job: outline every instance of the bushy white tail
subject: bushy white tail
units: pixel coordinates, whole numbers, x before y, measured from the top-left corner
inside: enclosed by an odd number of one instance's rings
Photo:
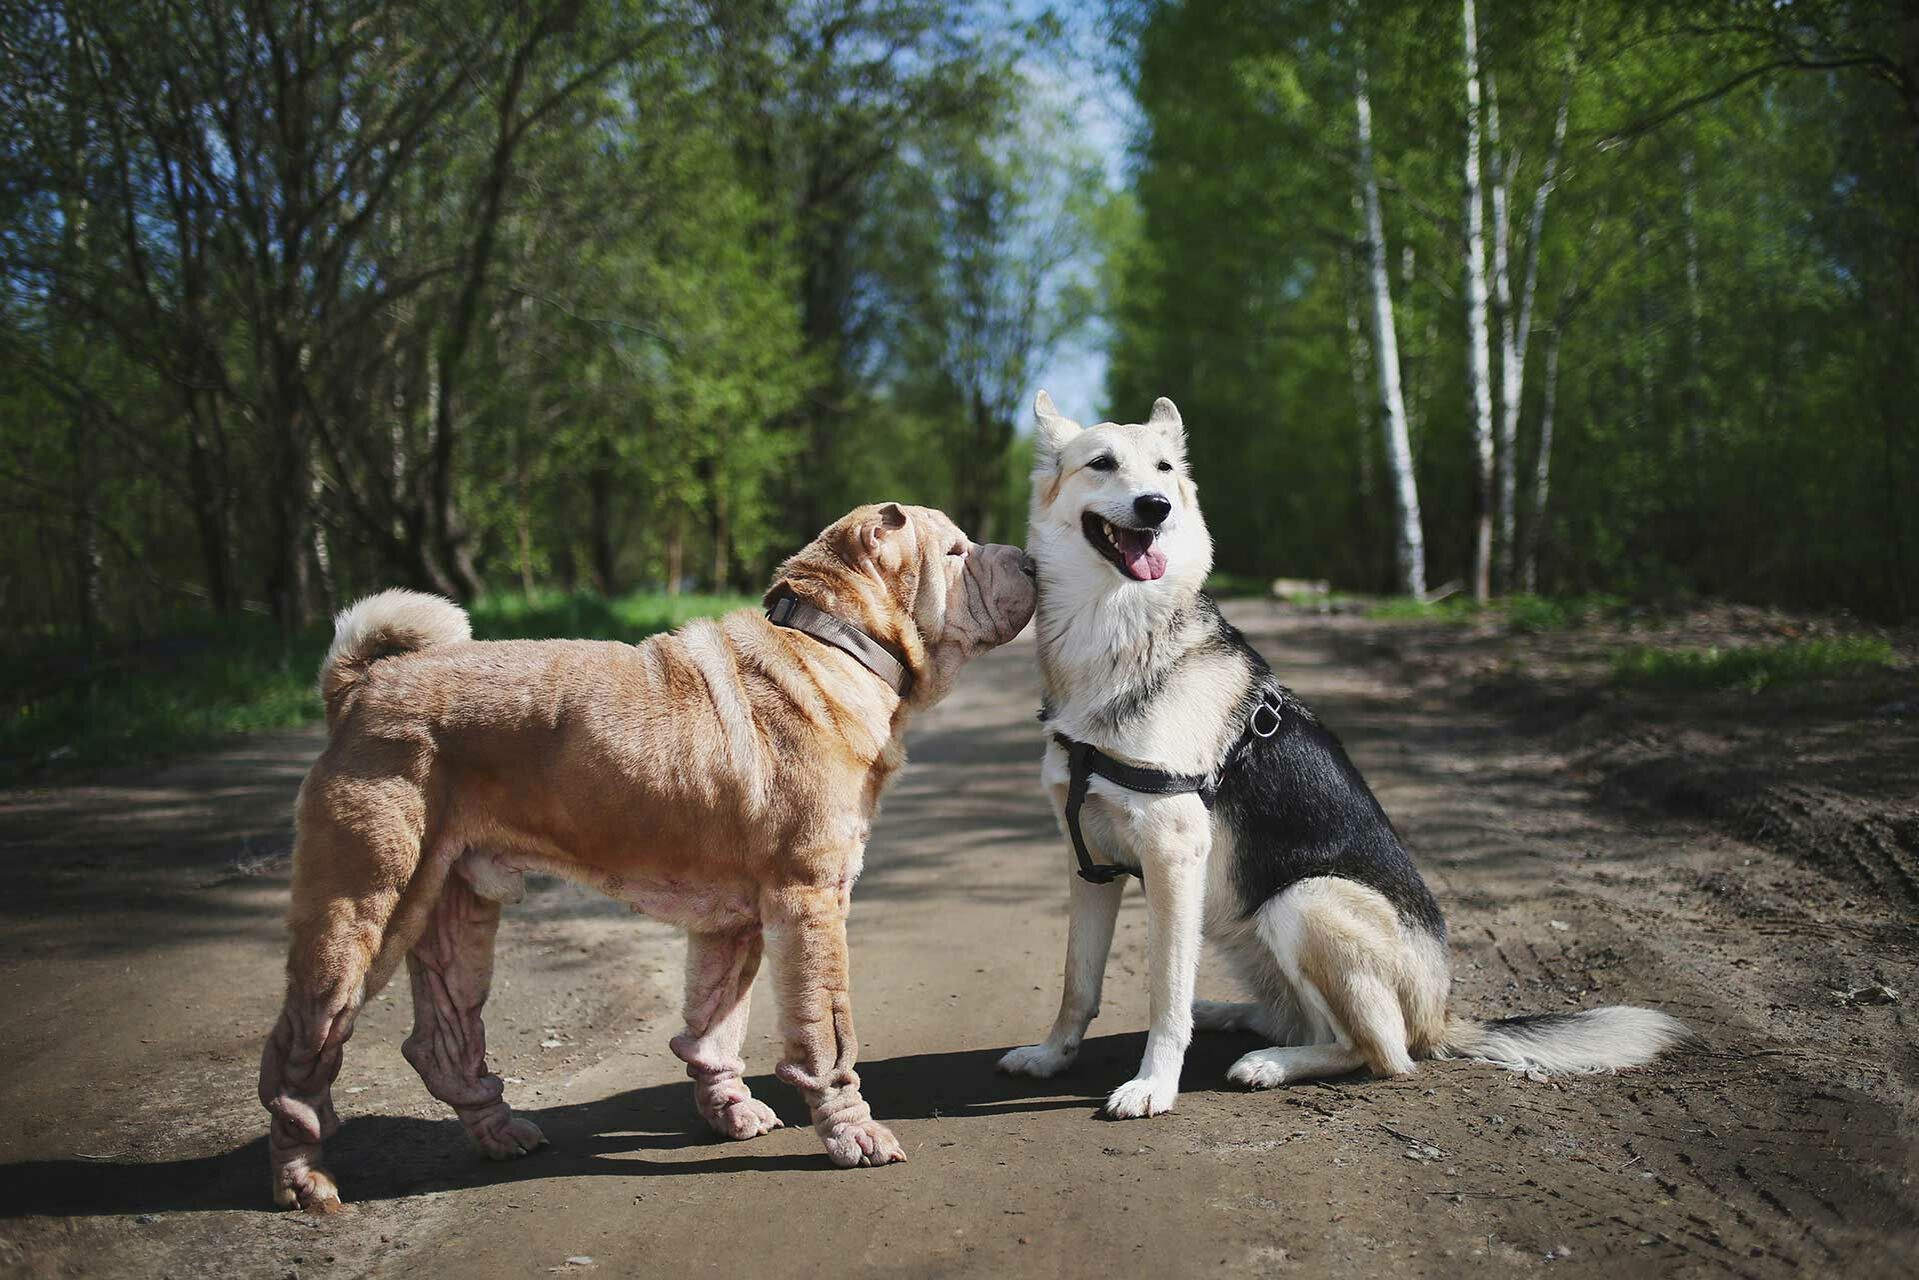
[[[1633,1006],[1609,1006],[1572,1012],[1541,1014],[1482,1022],[1449,1018],[1445,1041],[1438,1056],[1486,1061],[1516,1071],[1540,1071],[1550,1074],[1610,1071],[1645,1065],[1670,1048],[1692,1037],[1683,1023],[1665,1013]]]
[[[329,724],[333,724],[372,663],[379,658],[472,638],[468,617],[460,607],[439,596],[393,588],[363,599],[336,615],[334,638],[320,669],[319,686]]]

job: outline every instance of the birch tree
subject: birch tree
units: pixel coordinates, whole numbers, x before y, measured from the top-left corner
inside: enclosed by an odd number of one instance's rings
[[[1466,306],[1468,335],[1468,394],[1472,426],[1476,502],[1472,580],[1474,598],[1482,604],[1490,599],[1494,485],[1494,449],[1484,203],[1481,182],[1481,76],[1474,0],[1463,0],[1467,132],[1464,163],[1464,231]]]
[[[1498,478],[1497,580],[1504,590],[1513,584],[1517,500],[1518,430],[1524,397],[1525,373],[1547,204],[1558,183],[1574,85],[1574,64],[1569,63],[1564,88],[1555,113],[1552,136],[1539,181],[1534,189],[1527,225],[1517,299],[1512,286],[1512,196],[1518,168],[1518,153],[1503,146],[1500,131],[1497,84],[1492,74],[1487,74],[1487,139],[1492,157],[1494,275],[1501,344],[1501,375],[1496,394]]]
[[[1393,497],[1396,532],[1396,563],[1401,591],[1422,598],[1426,590],[1425,551],[1418,496],[1403,396],[1400,364],[1387,263],[1387,252],[1374,154],[1371,106],[1363,43],[1355,50],[1354,77],[1358,180],[1363,220],[1362,238],[1371,297],[1372,345],[1376,366],[1380,412]]]

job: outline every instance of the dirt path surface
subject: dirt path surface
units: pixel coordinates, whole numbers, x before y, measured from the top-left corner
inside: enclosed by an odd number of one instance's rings
[[[1096,1101],[1137,1063],[1145,1021],[1144,903],[1130,893],[1109,972],[1105,1010],[1074,1071],[1056,1082],[1009,1081],[992,1071],[999,1052],[1042,1035],[1058,995],[1068,857],[1036,785],[1035,679],[1029,640],[986,658],[912,738],[912,763],[884,804],[850,926],[865,1091],[909,1151],[907,1165],[843,1173],[828,1166],[794,1093],[772,1080],[771,999],[756,1002],[748,1051],[753,1086],[792,1126],[744,1145],[709,1138],[671,1052],[683,944],[671,931],[567,885],[543,882],[506,918],[488,1022],[493,1064],[553,1145],[506,1166],[480,1163],[398,1054],[410,1018],[404,982],[368,1005],[335,1090],[345,1124],[328,1153],[354,1214],[324,1221],[271,1210],[254,1077],[260,1040],[277,1009],[291,796],[319,738],[302,732],[83,787],[0,793],[7,892],[0,896],[0,1273],[187,1276],[784,1275],[1450,1275],[1541,1270],[1591,1275],[1907,1275],[1919,1240],[1919,1076],[1910,1011],[1919,941],[1910,904],[1844,888],[1790,854],[1610,801],[1575,768],[1576,746],[1518,733],[1498,714],[1402,681],[1371,644],[1380,624],[1231,609],[1278,669],[1344,738],[1418,856],[1452,924],[1457,1004],[1479,1017],[1630,1000],[1663,1006],[1697,1027],[1705,1046],[1628,1076],[1535,1080],[1468,1063],[1428,1064],[1401,1081],[1350,1080],[1249,1094],[1224,1085],[1225,1067],[1257,1042],[1237,1035],[1196,1040],[1175,1114],[1119,1124],[1094,1119]],[[1890,1003],[1838,996],[1870,985],[1906,994]],[[1209,962],[1201,994],[1230,995],[1231,982]]]

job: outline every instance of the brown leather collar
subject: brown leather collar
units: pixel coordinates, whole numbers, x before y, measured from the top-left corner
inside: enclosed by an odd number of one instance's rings
[[[859,628],[803,602],[791,594],[783,595],[767,607],[767,617],[774,625],[798,630],[849,654],[904,698],[912,686],[912,674],[903,661],[888,648]]]

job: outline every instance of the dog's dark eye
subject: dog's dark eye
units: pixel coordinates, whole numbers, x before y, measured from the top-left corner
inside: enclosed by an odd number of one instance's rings
[[[965,557],[967,550],[967,546],[964,540],[957,542],[950,548],[946,554],[950,556],[954,556]]]
[[[1162,459],[1157,465],[1158,470],[1162,472],[1170,472],[1174,469],[1172,464],[1168,461]]]
[[[1117,465],[1115,458],[1110,455],[1101,455],[1094,458],[1087,463],[1088,468],[1096,471],[1107,472],[1115,470]]]

